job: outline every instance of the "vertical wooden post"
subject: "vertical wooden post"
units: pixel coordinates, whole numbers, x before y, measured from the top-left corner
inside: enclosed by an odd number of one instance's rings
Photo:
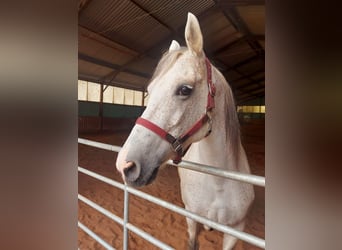
[[[104,90],[103,86],[104,87],[103,83],[101,83],[100,94],[100,102],[99,107],[100,123],[100,132],[104,131],[103,130],[103,94]]]
[[[145,95],[145,90],[143,90],[142,93],[142,107],[144,107],[144,104],[145,100],[144,102],[145,97],[144,99]]]
[[[142,92],[142,100],[141,109],[141,113],[140,116],[143,112],[145,103],[145,97],[144,99],[145,95],[145,91],[146,93],[145,88]]]

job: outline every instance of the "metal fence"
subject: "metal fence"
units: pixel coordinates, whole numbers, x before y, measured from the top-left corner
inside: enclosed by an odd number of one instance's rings
[[[210,220],[185,209],[136,189],[123,184],[78,166],[78,171],[124,191],[124,214],[123,219],[119,217],[88,199],[78,193],[78,199],[119,224],[123,226],[123,250],[128,250],[128,230],[134,233],[153,244],[161,249],[175,249],[164,243],[137,227],[128,222],[129,208],[129,194],[132,194],[170,210],[183,216],[187,217],[221,232],[229,234],[239,239],[264,249],[265,247],[265,240],[250,234]],[[213,175],[219,176],[260,186],[265,187],[265,178],[259,176],[218,169],[213,167],[184,161],[178,165],[173,164],[172,161],[168,161],[168,164],[175,166],[193,170]],[[118,152],[120,151],[121,147],[79,138],[78,139],[78,143],[102,149]],[[80,222],[77,223],[79,227],[90,236],[107,249],[115,249],[84,225]]]

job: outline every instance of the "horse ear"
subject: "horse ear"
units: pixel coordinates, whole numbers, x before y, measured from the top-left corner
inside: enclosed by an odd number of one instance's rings
[[[198,56],[202,55],[203,51],[203,39],[202,34],[199,23],[197,19],[193,14],[189,12],[188,14],[187,21],[185,29],[185,38],[187,46],[190,50],[191,51]]]
[[[178,42],[174,40],[173,39],[169,48],[169,52],[179,50],[180,48],[180,46]]]

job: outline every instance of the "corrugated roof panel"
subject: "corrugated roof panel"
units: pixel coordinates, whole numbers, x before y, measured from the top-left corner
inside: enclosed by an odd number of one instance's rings
[[[92,56],[97,54],[97,50],[98,52],[101,48],[102,47],[101,44],[92,40],[82,36],[83,35],[79,35],[78,40],[78,52],[80,53],[84,53]]]
[[[82,75],[86,75],[91,76],[99,80],[101,78],[112,72],[112,69],[87,62],[82,60],[78,60],[78,73]]]
[[[102,44],[103,45],[110,48],[121,51],[123,53],[131,55],[132,57],[137,55],[138,53],[135,51],[130,49],[123,45],[117,43],[112,40],[109,39],[104,36],[81,26],[79,26],[79,36],[83,36],[84,37],[95,41]]]
[[[260,88],[252,91],[248,94],[253,95],[264,93],[263,92],[265,91],[265,87],[264,86],[260,86]]]
[[[243,71],[245,74],[249,74],[253,72],[257,69],[263,69],[265,66],[265,62],[261,60],[254,60],[250,62],[239,67],[238,68],[239,71]]]
[[[231,70],[227,72],[224,72],[224,75],[226,79],[228,82],[241,77],[241,76],[243,76],[235,71]]]
[[[253,91],[257,90],[262,89],[262,88],[261,84],[251,84],[246,86],[241,90],[246,92],[249,91]]]
[[[225,16],[223,14],[221,11],[216,11],[209,16],[206,16],[200,23],[202,32],[204,37],[205,37],[204,42],[204,46],[206,51],[210,51],[217,50],[234,41],[242,36],[242,34],[238,32]]]
[[[187,13],[191,11],[194,15],[198,15],[215,4],[215,2],[211,0],[198,0],[176,1],[162,0],[158,1],[142,0],[136,0],[136,2],[143,6],[151,13],[171,27],[176,31],[180,26],[185,24],[187,17]]]
[[[228,65],[234,65],[238,63],[255,55],[255,54],[254,50],[250,47],[248,43],[244,42],[235,45],[221,53],[217,55],[217,58],[224,62]]]
[[[265,90],[265,88],[263,87],[259,87],[261,88],[254,91],[238,90],[237,89],[238,93],[234,95],[236,96],[236,98],[238,101],[238,103],[242,101],[240,100],[244,100],[244,102],[248,101],[248,99],[252,100],[251,98],[261,97],[264,95],[262,95]]]
[[[120,1],[98,0],[96,1],[90,1],[90,2],[86,8],[82,11],[80,16],[79,17],[79,22],[80,24],[97,31],[98,33],[103,34],[105,33],[103,33],[106,29],[110,28],[110,25],[106,22],[108,22],[108,17],[110,17],[111,13],[115,13],[115,10],[119,8],[119,6],[126,2],[127,1]]]
[[[228,72],[224,72],[224,74],[227,80],[235,81],[233,80],[239,78],[242,76],[242,75],[237,72],[233,70],[229,70]]]
[[[265,72],[261,72],[261,73],[256,74],[251,77],[250,78],[255,80],[263,78],[265,78]]]
[[[234,84],[235,88],[239,88],[241,86],[247,86],[245,85],[251,82],[252,81],[246,78],[243,79],[239,80],[240,81],[235,81]]]
[[[169,30],[161,25],[154,19],[145,12],[131,2],[127,1],[110,1],[101,0],[97,1],[91,2],[90,6],[83,11],[79,19],[81,24],[93,30],[123,44],[128,44],[130,48],[136,48],[137,51],[141,51],[145,50],[169,34]],[[102,9],[99,11],[96,5],[103,5]]]
[[[124,72],[120,72],[115,79],[115,81],[123,81],[129,83],[133,85],[141,86],[143,89],[146,86],[149,81],[149,79],[141,77],[131,74]]]
[[[83,53],[92,57],[94,57],[114,64],[121,65],[127,62],[133,58],[132,54],[125,53],[124,51],[115,49],[107,46],[93,39],[85,37],[81,35],[78,40],[79,40],[78,49],[79,53]]]
[[[142,72],[144,72],[148,74],[152,75],[153,72],[158,62],[158,60],[154,60],[150,58],[145,57],[135,61],[134,63],[130,64],[128,68],[131,69]]]
[[[251,32],[255,34],[265,34],[265,6],[259,5],[257,6],[238,6],[237,9],[240,15],[248,27]]]

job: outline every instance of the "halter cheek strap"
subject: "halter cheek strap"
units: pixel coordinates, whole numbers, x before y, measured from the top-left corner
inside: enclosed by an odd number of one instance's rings
[[[210,128],[206,136],[210,134],[211,130],[211,119],[208,114],[215,106],[214,98],[216,90],[215,86],[212,81],[212,72],[211,65],[208,59],[206,58],[207,79],[208,89],[208,94],[206,110],[205,114],[187,131],[182,135],[176,138],[157,125],[141,117],[137,118],[136,124],[143,126],[148,129],[155,133],[163,139],[169,142],[174,150],[177,154],[177,157],[172,161],[176,164],[178,164],[187,151],[190,146],[183,150],[183,143],[189,138],[197,132],[208,122],[210,123]]]

